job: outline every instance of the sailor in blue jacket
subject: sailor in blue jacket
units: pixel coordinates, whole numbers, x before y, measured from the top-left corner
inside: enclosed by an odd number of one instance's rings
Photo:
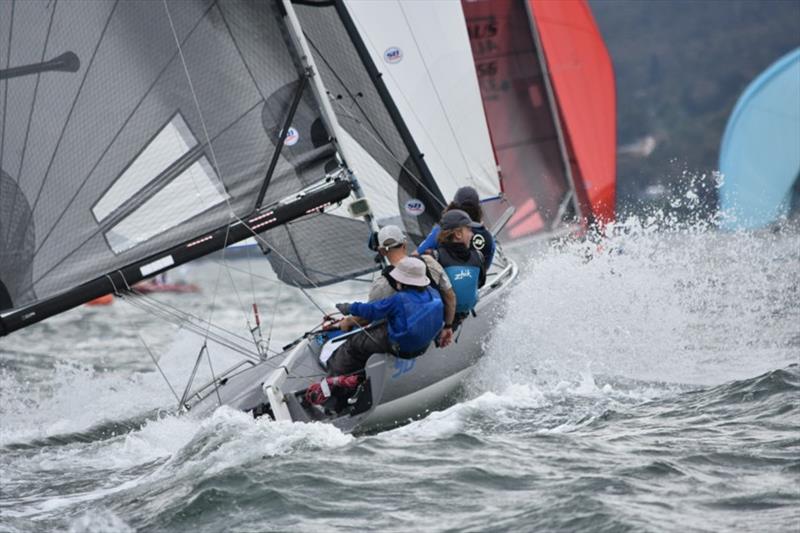
[[[465,186],[458,189],[453,200],[447,207],[445,212],[457,209],[466,212],[474,223],[470,225],[473,232],[471,246],[484,256],[486,271],[491,267],[496,246],[491,232],[482,224],[482,212],[477,191],[473,187]],[[436,225],[425,239],[419,245],[416,250],[416,254],[420,255],[438,248],[438,237],[441,231],[441,225]]]
[[[373,353],[386,353],[405,358],[412,358],[423,354],[443,327],[444,307],[439,293],[429,286],[425,263],[417,258],[407,257],[399,262],[389,274],[398,284],[399,291],[390,297],[370,303],[343,303],[335,305],[345,316],[349,314],[372,321],[386,319],[385,323],[356,333],[335,351],[328,363],[329,375],[349,374],[362,370]]]

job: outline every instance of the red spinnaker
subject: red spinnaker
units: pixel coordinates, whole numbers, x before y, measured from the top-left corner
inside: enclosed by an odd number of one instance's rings
[[[501,171],[501,183],[506,197],[517,210],[507,225],[502,238],[512,240],[553,231],[561,225],[566,203],[571,203],[571,188],[566,172],[566,158],[562,156],[554,114],[556,107],[550,98],[544,71],[539,60],[525,0],[462,0],[484,109],[497,161]]]
[[[588,206],[598,222],[613,221],[615,208],[616,158],[616,102],[614,74],[611,59],[586,0],[557,1],[549,0],[528,0],[535,20],[560,112],[576,187],[585,214]]]

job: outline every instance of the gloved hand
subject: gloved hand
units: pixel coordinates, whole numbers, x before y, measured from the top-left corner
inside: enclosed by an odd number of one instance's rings
[[[349,303],[338,303],[334,306],[344,315],[349,315],[350,313],[351,304]]]

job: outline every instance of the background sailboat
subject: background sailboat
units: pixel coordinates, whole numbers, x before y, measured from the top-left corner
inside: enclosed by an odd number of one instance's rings
[[[517,210],[503,236],[513,239],[562,231],[568,221],[610,220],[614,211],[615,157],[615,93],[610,58],[585,2],[545,2],[513,0],[496,1],[464,0],[463,4],[488,123],[501,172],[504,193]]]
[[[753,229],[762,228],[796,214],[800,208],[800,49],[796,49],[778,60],[751,83],[741,96],[728,121],[721,145],[719,167],[724,179],[719,191],[719,209],[727,215],[719,223],[723,229]]]

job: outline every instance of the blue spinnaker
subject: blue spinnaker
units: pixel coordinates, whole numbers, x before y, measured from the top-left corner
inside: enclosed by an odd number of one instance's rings
[[[720,190],[720,208],[727,215],[720,225],[725,229],[755,229],[767,226],[789,215],[794,189],[800,173],[800,47],[778,60],[749,85],[737,103],[726,127],[720,151],[720,170],[725,179]]]

